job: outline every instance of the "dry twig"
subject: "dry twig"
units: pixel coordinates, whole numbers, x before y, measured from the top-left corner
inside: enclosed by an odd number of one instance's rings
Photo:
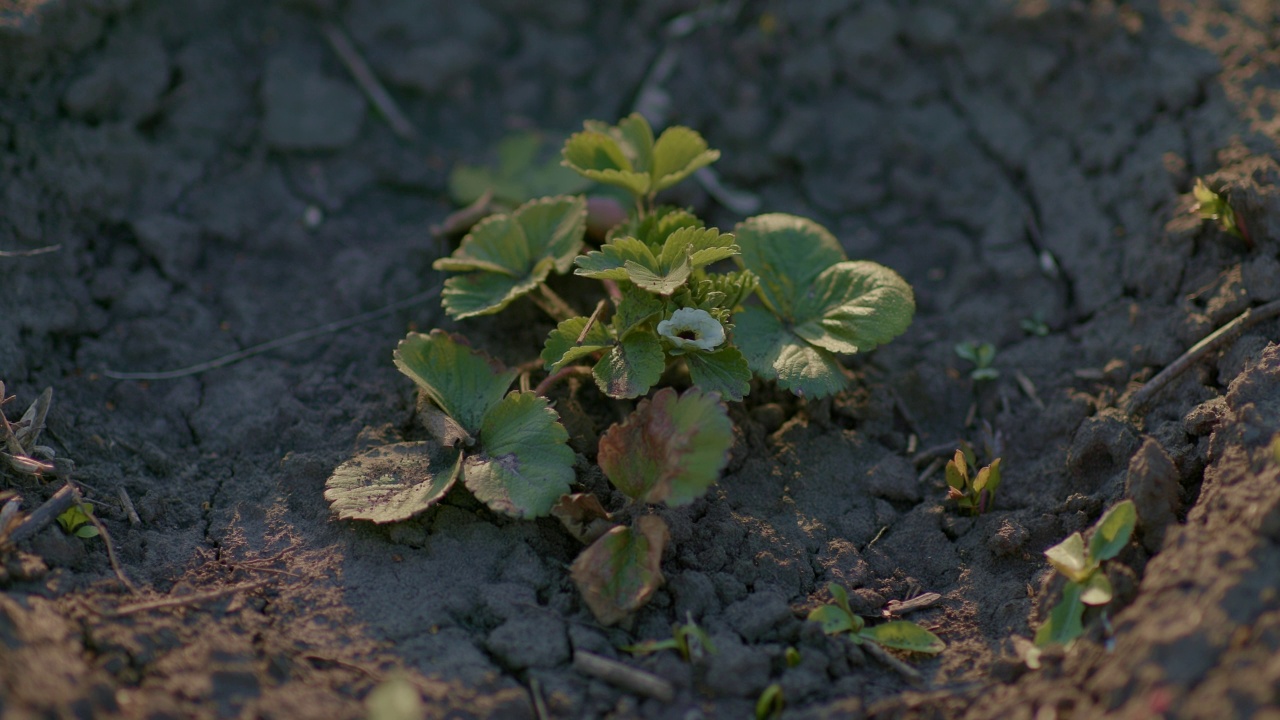
[[[383,116],[396,134],[406,140],[413,140],[416,135],[414,128],[385,89],[344,31],[334,23],[326,22],[322,28],[326,38],[330,45],[369,99]]]
[[[579,650],[574,652],[573,667],[583,673],[638,694],[665,702],[669,702],[674,699],[674,689],[670,683],[657,676],[630,666],[586,651]]]
[[[254,590],[270,584],[271,580],[260,580],[179,597],[173,597],[121,606],[104,614],[110,617],[116,618],[153,610],[176,608],[189,606],[243,592]]]
[[[1237,338],[1245,329],[1262,322],[1280,316],[1280,299],[1256,308],[1248,309],[1232,320],[1194,345],[1132,395],[1125,407],[1126,414],[1132,415],[1148,404],[1155,396],[1180,375],[1210,354],[1229,342]]]

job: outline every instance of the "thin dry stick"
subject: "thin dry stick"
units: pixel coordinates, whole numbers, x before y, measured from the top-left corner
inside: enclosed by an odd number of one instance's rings
[[[122,486],[117,489],[117,495],[124,509],[129,521],[132,525],[141,525],[141,520],[132,501],[125,488]]]
[[[210,591],[179,597],[174,597],[122,606],[104,614],[114,618],[155,610],[189,606],[220,598],[240,592],[245,592],[257,589],[270,584],[271,580],[263,579]]]
[[[132,594],[137,595],[140,591],[128,578],[124,572],[118,560],[110,534],[104,524],[92,514],[87,514],[88,519],[97,529],[107,551],[110,563],[119,583]]]
[[[36,256],[58,251],[63,247],[60,243],[55,245],[23,251],[0,251],[0,257],[15,258]]]
[[[419,304],[437,296],[442,288],[438,286],[430,290],[375,310],[299,332],[217,358],[213,360],[177,370],[157,372],[125,372],[106,370],[102,373],[105,377],[121,380],[158,380],[175,379],[199,374],[243,360],[282,347],[316,337],[336,332],[389,315],[396,311]]]
[[[370,100],[384,117],[394,132],[404,140],[413,140],[417,134],[413,127],[375,75],[344,31],[332,22],[326,22],[322,28],[326,39]]]
[[[75,487],[68,483],[61,488],[44,503],[31,512],[9,535],[9,542],[16,545],[32,537],[55,520],[62,513],[77,503],[81,499]]]
[[[607,300],[601,299],[581,332],[575,341],[575,345],[581,345],[585,340],[593,326],[597,323],[600,317],[608,303]]]
[[[669,702],[674,699],[674,689],[670,683],[657,676],[630,666],[586,651],[579,650],[574,652],[573,667],[583,673],[638,694],[657,699],[663,702]]]
[[[869,654],[880,662],[901,675],[912,685],[919,685],[923,684],[923,678],[919,671],[894,656],[874,642],[864,642],[860,645]]]
[[[1125,408],[1125,412],[1131,415],[1141,409],[1177,377],[1223,345],[1235,339],[1244,330],[1254,325],[1280,316],[1280,299],[1262,306],[1246,310],[1241,314],[1197,343],[1148,382],[1131,397]]]

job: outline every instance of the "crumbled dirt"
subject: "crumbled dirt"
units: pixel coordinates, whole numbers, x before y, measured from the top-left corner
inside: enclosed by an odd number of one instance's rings
[[[790,718],[1260,717],[1280,712],[1280,464],[1271,443],[1280,429],[1279,323],[1260,322],[1174,381],[1139,413],[1125,413],[1127,397],[1201,338],[1249,308],[1280,299],[1280,80],[1271,3],[1037,0],[647,3],[533,2],[34,0],[0,5],[0,252],[59,246],[48,254],[0,258],[0,370],[12,419],[46,387],[55,389],[46,442],[75,465],[139,594],[117,584],[102,543],[47,530],[5,558],[0,605],[0,717],[363,717],[365,696],[384,679],[403,674],[421,690],[431,717],[534,717],[533,687],[552,717],[746,717],[764,686],[781,683]],[[333,522],[321,492],[329,472],[357,449],[400,436],[412,422],[413,390],[389,359],[408,328],[452,327],[513,365],[535,357],[548,326],[529,310],[453,325],[430,298],[239,361],[172,379],[117,380],[108,373],[176,370],[408,299],[441,283],[429,263],[447,249],[428,232],[448,214],[447,173],[456,162],[478,162],[509,129],[574,130],[584,118],[617,119],[641,101],[702,132],[724,155],[716,167],[727,186],[758,194],[762,210],[806,214],[833,229],[851,255],[891,265],[916,287],[919,315],[902,339],[848,363],[858,382],[834,402],[806,404],[763,386],[734,415],[741,435],[728,472],[703,500],[661,513],[671,529],[663,589],[623,627],[600,628],[567,578],[577,545],[555,521],[505,521],[459,493],[418,520],[389,528]],[[1143,511],[1139,536],[1109,569],[1118,600],[1071,650],[1047,652],[1034,673],[1016,660],[1011,635],[1030,636],[1058,591],[1041,553],[1128,495]],[[912,616],[949,644],[937,658],[907,658],[926,678],[919,688],[850,644],[802,621],[834,580],[861,613],[929,591],[943,600]],[[929,460],[985,439],[1002,445],[1004,480],[995,510],[974,519],[957,514]],[[674,702],[636,697],[572,669],[576,649],[623,659],[673,682]],[[325,40],[329,22],[345,31],[417,131],[400,139]],[[633,660],[619,646],[669,635],[671,623],[693,616],[720,650],[692,668],[668,652]],[[1251,238],[1232,238],[1192,214],[1195,177],[1224,192]],[[952,348],[970,339],[996,344],[998,379],[977,383]],[[588,436],[615,419],[587,391],[561,402]],[[727,229],[741,218],[692,185],[676,196]],[[32,508],[58,487],[18,484]],[[672,18],[702,9],[690,33],[669,31]],[[649,68],[660,57],[676,64],[655,86]],[[132,524],[117,497],[129,494],[141,522]]]

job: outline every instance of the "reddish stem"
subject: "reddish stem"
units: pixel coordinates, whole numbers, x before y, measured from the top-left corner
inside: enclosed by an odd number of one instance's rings
[[[558,382],[568,377],[576,375],[584,376],[591,375],[592,369],[586,366],[580,365],[571,365],[562,368],[546,377],[534,388],[533,392],[538,395],[545,396],[547,391]]]

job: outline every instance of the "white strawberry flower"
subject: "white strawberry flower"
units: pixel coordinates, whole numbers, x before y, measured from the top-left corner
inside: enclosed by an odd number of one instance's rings
[[[678,348],[686,350],[697,350],[708,351],[713,349],[724,342],[726,337],[723,326],[705,310],[690,308],[682,308],[676,310],[670,318],[659,323],[657,329],[660,334]]]

